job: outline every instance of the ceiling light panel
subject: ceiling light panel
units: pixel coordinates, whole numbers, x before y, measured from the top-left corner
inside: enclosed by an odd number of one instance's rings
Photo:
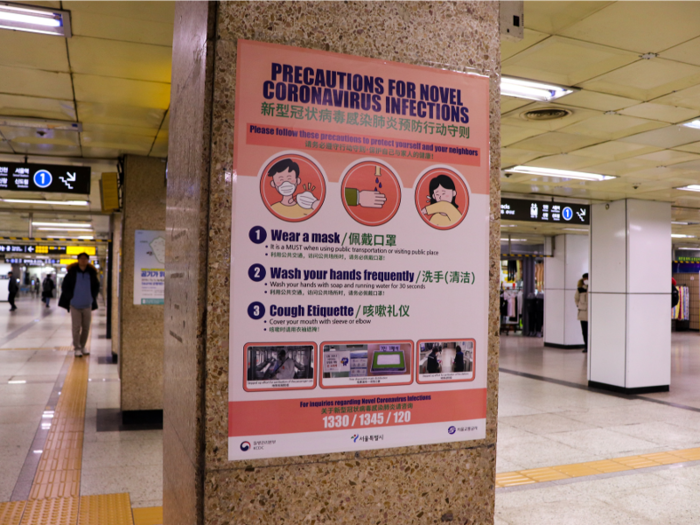
[[[548,177],[552,177],[568,179],[573,179],[591,181],[600,181],[612,179],[615,177],[607,176],[602,174],[565,170],[554,169],[541,167],[529,166],[515,166],[515,167],[504,170],[508,172]]]
[[[33,6],[27,6],[2,2],[0,5],[0,29],[5,29],[50,35],[64,37],[72,37],[71,28],[70,13],[67,11],[49,9]]]
[[[552,84],[523,79],[501,76],[501,94],[512,97],[544,102],[548,102],[557,99],[574,92],[575,88],[559,86]]]
[[[62,201],[52,200],[43,200],[21,199],[4,198],[0,198],[1,203],[2,202],[18,204],[34,204],[52,206],[56,205],[59,206],[88,206],[90,202],[79,200]]]

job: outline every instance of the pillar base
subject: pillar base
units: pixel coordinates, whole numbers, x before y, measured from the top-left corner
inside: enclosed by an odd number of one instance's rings
[[[580,350],[585,348],[585,345],[581,344],[568,345],[553,343],[549,343],[545,342],[544,345],[545,347],[549,347],[553,348],[571,350]]]
[[[588,387],[594,389],[605,390],[630,395],[664,392],[668,392],[670,389],[670,385],[664,385],[633,388],[628,388],[611,385],[594,381],[588,381]]]

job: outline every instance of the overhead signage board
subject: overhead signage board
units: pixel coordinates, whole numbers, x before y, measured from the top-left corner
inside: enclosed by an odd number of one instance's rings
[[[571,224],[576,225],[590,225],[590,205],[576,204],[534,200],[503,198],[501,200],[501,219],[505,220]]]
[[[229,460],[245,460],[467,441],[485,437],[487,385],[489,162],[489,78],[482,76],[293,47],[238,40],[238,52],[233,167],[234,171],[229,366]]]
[[[37,259],[15,258],[6,258],[5,263],[13,264],[17,264],[29,266],[42,266],[47,265],[60,264],[60,260],[56,259]]]
[[[90,194],[91,167],[85,167],[36,164],[27,164],[0,162],[0,190],[73,194]]]
[[[0,244],[0,253],[21,253],[52,254],[66,254],[68,247],[64,246],[38,245],[34,244],[24,245],[4,244]],[[91,250],[93,251],[92,256],[94,253],[94,247],[86,247],[85,251]]]

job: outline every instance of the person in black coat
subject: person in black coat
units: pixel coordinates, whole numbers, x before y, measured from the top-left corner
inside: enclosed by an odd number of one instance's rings
[[[59,306],[71,312],[73,342],[75,357],[81,357],[90,353],[86,348],[91,322],[91,312],[98,308],[97,301],[100,285],[96,269],[89,262],[89,256],[85,253],[80,253],[78,257],[78,262],[69,266],[62,284],[62,292],[59,301]]]
[[[440,373],[440,366],[437,354],[438,348],[436,345],[432,350],[427,359],[427,373],[432,374],[436,373]]]
[[[454,372],[465,372],[465,366],[464,355],[460,346],[458,344],[456,347],[456,353],[454,361]]]
[[[9,294],[8,297],[8,301],[11,307],[10,312],[17,310],[15,303],[15,298],[19,290],[16,278],[14,278],[12,270],[8,274],[9,279],[8,290]]]
[[[50,299],[53,297],[53,293],[55,288],[55,284],[50,273],[44,279],[42,283],[42,301],[46,303],[46,308],[50,308]]]

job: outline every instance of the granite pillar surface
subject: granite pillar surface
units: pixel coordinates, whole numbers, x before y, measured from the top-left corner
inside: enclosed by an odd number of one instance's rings
[[[168,194],[165,355],[164,512],[166,524],[371,523],[375,524],[434,523],[486,524],[493,522],[498,392],[498,287],[500,252],[500,131],[499,87],[500,71],[499,4],[495,2],[416,3],[412,2],[259,3],[177,4],[173,60],[173,110],[170,128]],[[420,65],[481,73],[490,76],[490,110],[491,208],[490,212],[488,402],[486,438],[482,440],[356,452],[234,462],[227,461],[228,381],[233,141],[237,45],[239,38],[310,48]]]
[[[121,411],[163,410],[163,305],[134,305],[134,242],[136,230],[165,230],[165,206],[166,196],[164,159],[126,155],[124,171],[122,242],[120,282],[120,317],[119,330],[120,352],[119,361],[121,384]]]

